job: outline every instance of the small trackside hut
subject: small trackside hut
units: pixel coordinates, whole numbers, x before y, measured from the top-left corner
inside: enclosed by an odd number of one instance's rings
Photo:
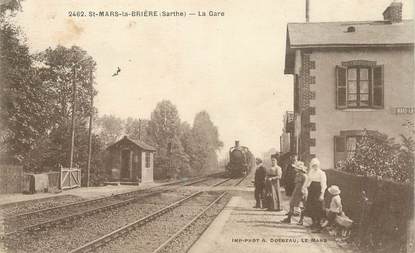
[[[109,183],[114,184],[114,183],[121,184],[139,184],[139,182],[145,182],[143,183],[153,182],[153,168],[154,154],[156,150],[155,148],[141,141],[133,140],[125,136],[122,139],[107,147],[108,154],[108,158],[106,162],[106,169],[111,178]]]

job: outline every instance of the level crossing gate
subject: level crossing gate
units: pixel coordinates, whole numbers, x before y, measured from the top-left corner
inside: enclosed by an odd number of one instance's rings
[[[60,179],[61,184],[61,188],[62,190],[75,188],[77,187],[81,187],[81,169],[77,168],[63,168],[62,166],[61,171],[61,181]]]

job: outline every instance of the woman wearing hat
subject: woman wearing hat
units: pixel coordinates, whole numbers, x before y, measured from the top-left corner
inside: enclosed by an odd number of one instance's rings
[[[307,168],[302,161],[297,161],[293,166],[296,170],[297,171],[295,179],[295,185],[290,202],[290,209],[288,213],[288,217],[281,222],[285,223],[289,223],[291,222],[291,218],[294,213],[294,208],[296,207],[300,207],[301,203],[305,201],[307,194],[306,181],[307,183]],[[303,223],[303,217],[304,212],[301,212],[300,220],[297,224],[302,225]]]
[[[317,229],[312,232],[321,232],[321,226],[320,222],[324,215],[323,203],[324,199],[324,194],[327,187],[326,183],[327,181],[325,172],[321,170],[319,161],[317,158],[313,158],[310,163],[310,171],[308,172],[306,185],[308,189],[308,194],[305,211],[307,216],[308,216],[312,219],[312,223],[311,227]]]

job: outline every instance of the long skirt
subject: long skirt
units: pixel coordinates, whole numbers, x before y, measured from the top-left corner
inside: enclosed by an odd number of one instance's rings
[[[323,216],[324,218],[324,212],[323,205],[324,205],[323,201],[318,200],[321,193],[321,184],[322,183],[313,181],[308,188],[308,194],[305,211],[305,215],[313,219],[314,220],[319,221]]]
[[[301,202],[303,201],[304,197],[304,195],[302,191],[302,183],[298,184],[296,184],[290,200],[290,208],[299,207]]]
[[[273,180],[267,180],[266,183],[266,206],[269,210],[276,211],[280,211],[281,209],[281,201],[280,186],[279,179],[275,179]]]

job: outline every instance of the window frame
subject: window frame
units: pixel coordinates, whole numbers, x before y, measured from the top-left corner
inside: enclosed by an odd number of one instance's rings
[[[377,65],[375,61],[359,60],[354,60],[350,61],[342,62],[341,65],[336,65],[335,70],[336,86],[335,90],[336,104],[336,109],[342,110],[353,109],[384,109],[385,102],[384,99],[384,65]],[[361,81],[360,75],[361,69],[368,69],[368,88],[367,86],[368,96],[367,105],[362,105],[361,94]],[[356,105],[349,105],[349,97],[350,93],[349,88],[349,82],[356,81]],[[349,69],[356,69],[356,80],[350,80],[349,73]],[[375,71],[377,75],[375,77]],[[377,95],[375,98],[375,92]]]
[[[358,109],[363,108],[365,109],[369,108],[373,108],[372,106],[372,102],[373,90],[372,92],[373,69],[372,67],[363,65],[354,65],[346,67],[346,108],[354,109]],[[368,81],[368,96],[367,105],[363,106],[359,104],[362,102],[360,98],[361,92],[361,80],[360,73],[361,69],[367,69],[368,71],[368,79],[364,81]],[[350,106],[349,103],[349,82],[350,82],[355,80],[356,84],[356,93],[354,93],[356,96],[356,106]],[[349,77],[349,70],[351,69],[355,69],[356,71],[356,79],[354,80],[350,80]]]

